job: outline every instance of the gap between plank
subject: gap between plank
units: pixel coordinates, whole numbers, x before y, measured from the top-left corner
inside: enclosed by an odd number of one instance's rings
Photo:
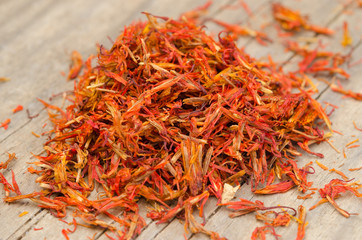
[[[16,229],[12,235],[17,233],[22,227],[30,222],[37,216],[46,209],[41,208],[22,225],[18,228]],[[18,240],[22,239],[27,232],[36,224],[46,215],[44,214],[43,216],[39,218],[36,222],[27,228],[26,231],[23,232],[21,236],[16,239]],[[12,237],[10,236],[6,239],[10,239]]]

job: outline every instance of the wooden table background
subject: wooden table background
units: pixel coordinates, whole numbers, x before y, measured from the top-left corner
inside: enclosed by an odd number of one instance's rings
[[[60,71],[67,72],[70,62],[70,54],[72,50],[78,50],[84,58],[96,52],[95,43],[99,42],[108,47],[112,45],[106,36],[114,39],[127,24],[139,19],[146,20],[140,12],[144,11],[176,18],[183,12],[205,3],[203,0],[135,0],[131,1],[125,0],[100,1],[96,0],[37,0],[0,0],[0,76],[11,78],[10,82],[0,82],[0,122],[11,117],[11,123],[8,130],[0,129],[0,161],[7,160],[7,152],[15,153],[18,158],[8,166],[15,172],[22,193],[29,193],[40,188],[34,183],[36,176],[27,173],[28,163],[33,161],[31,153],[41,153],[45,137],[37,138],[30,132],[40,133],[44,131],[42,125],[47,122],[47,113],[36,99],[37,97],[47,100],[54,94],[73,89],[73,82],[66,82]],[[361,38],[362,8],[357,7],[356,1],[332,0],[292,0],[283,2],[287,5],[309,15],[310,22],[336,30],[334,37],[321,36],[306,32],[299,33],[294,39],[302,41],[317,39],[326,45],[326,50],[345,53],[352,51],[352,62],[360,59],[362,55]],[[242,23],[257,29],[264,25],[264,30],[275,42],[263,47],[250,38],[242,38],[239,42],[253,57],[262,58],[270,54],[276,62],[285,62],[285,69],[293,69],[300,59],[292,53],[285,51],[271,15],[271,0],[245,0],[252,12],[251,17],[241,8],[232,9],[219,7],[228,4],[239,4],[237,0],[221,0],[214,3],[209,12],[209,16],[230,23]],[[0,203],[0,240],[24,239],[62,239],[61,229],[70,227],[50,215],[47,210],[40,209],[31,201],[22,201],[12,204]],[[307,212],[306,239],[362,239],[361,215],[344,218],[329,203]],[[362,133],[353,128],[352,119],[362,128],[362,112],[361,103],[331,91],[326,83],[315,81],[321,91],[316,97],[321,102],[327,101],[339,107],[331,117],[334,129],[342,132],[344,136],[336,135],[332,137],[333,144],[340,150],[349,142],[362,137]],[[234,219],[228,218],[228,209],[216,207],[216,199],[212,199],[206,207],[206,227],[229,239],[249,239],[254,228],[259,225],[252,214]],[[319,161],[330,167],[343,171],[350,178],[361,179],[362,170],[350,172],[349,168],[361,167],[361,148],[346,149],[347,158],[336,152],[326,143],[313,146],[313,150],[324,154],[325,158]],[[237,197],[264,201],[267,206],[280,204],[297,208],[301,203],[308,208],[319,200],[318,194],[313,195],[313,199],[301,200],[297,199],[298,191],[294,189],[284,194],[265,196],[253,196],[248,185],[243,185],[237,193]],[[167,224],[156,224],[147,219],[148,225],[137,239],[184,239],[184,229],[182,221],[175,220]],[[360,64],[346,69],[352,75],[349,80],[341,80],[344,87],[362,93],[362,68]],[[339,205],[350,212],[362,213],[361,200],[349,193],[337,200]],[[69,235],[71,239],[107,239],[103,231],[79,227],[74,234]],[[322,187],[338,175],[324,171],[314,164],[316,171],[310,178],[314,183],[314,187]],[[343,48],[341,45],[343,21],[348,21],[353,41],[352,47]],[[283,235],[282,239],[295,239],[297,224],[293,222],[287,228],[277,228],[277,233]],[[10,111],[20,103],[33,114],[41,113],[37,118],[30,120],[24,111],[14,114]],[[317,160],[313,155],[304,154],[299,160],[300,165]],[[205,235],[185,233],[188,239],[207,239]],[[219,28],[211,23],[207,23],[208,30],[216,32]],[[8,168],[4,173],[5,177],[11,178],[11,172]],[[29,211],[27,215],[19,217],[23,211]],[[62,98],[56,98],[53,102],[60,103]],[[0,189],[0,197],[4,197],[4,192]],[[312,41],[312,46],[319,43]],[[40,231],[33,230],[42,227]]]

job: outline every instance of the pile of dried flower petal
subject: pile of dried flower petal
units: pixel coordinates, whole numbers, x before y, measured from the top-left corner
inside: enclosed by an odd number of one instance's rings
[[[146,223],[139,213],[138,200],[143,198],[151,202],[155,208],[147,215],[160,222],[167,222],[178,216],[183,216],[186,225],[193,233],[201,232],[215,239],[219,238],[218,234],[207,230],[193,218],[192,212],[198,208],[203,216],[203,207],[209,196],[215,196],[220,202],[224,183],[234,185],[248,177],[254,194],[271,194],[285,192],[294,187],[304,193],[312,184],[306,180],[310,167],[299,168],[293,158],[300,153],[296,150],[298,145],[307,152],[322,156],[309,150],[309,145],[323,141],[328,136],[315,123],[319,118],[330,128],[329,120],[319,103],[311,97],[312,91],[291,92],[291,87],[299,87],[301,83],[290,78],[281,71],[273,72],[238,48],[230,36],[220,37],[218,42],[185,17],[180,20],[157,17],[147,14],[148,20],[127,26],[109,50],[99,46],[98,65],[92,68],[90,57],[85,63],[83,74],[75,85],[73,102],[64,110],[44,102],[54,126],[52,138],[45,144],[45,154],[36,156],[38,160],[33,163],[42,169],[31,171],[40,175],[37,181],[44,190],[29,194],[5,197],[5,201],[10,202],[28,198],[51,211],[56,217],[65,217],[68,206],[75,209],[74,215],[90,225],[98,226],[118,233],[121,238],[129,239],[139,234]],[[97,185],[101,187],[103,192],[96,201],[91,199],[90,195]],[[99,219],[100,215],[108,217],[118,225],[111,224]],[[111,213],[112,209],[124,210],[119,217]],[[79,71],[79,63],[77,59],[75,72]],[[259,210],[268,210],[260,204]],[[75,77],[73,71],[69,78]]]

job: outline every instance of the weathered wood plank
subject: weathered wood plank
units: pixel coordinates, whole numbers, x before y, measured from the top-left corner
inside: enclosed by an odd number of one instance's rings
[[[30,162],[30,152],[40,153],[44,139],[38,139],[31,135],[31,131],[42,132],[41,125],[48,119],[44,110],[38,118],[31,121],[27,119],[25,111],[12,115],[10,109],[21,103],[33,113],[39,112],[41,106],[34,97],[46,99],[53,94],[72,88],[72,82],[66,83],[58,72],[67,70],[71,50],[78,49],[84,57],[96,52],[94,46],[96,41],[110,44],[106,36],[114,38],[125,25],[141,16],[139,12],[146,10],[155,14],[176,17],[180,13],[200,5],[206,1],[183,1],[173,2],[164,0],[160,1],[115,1],[101,2],[93,0],[85,1],[38,1],[37,5],[24,1],[9,1],[0,3],[0,9],[10,9],[0,17],[0,22],[7,22],[0,29],[7,37],[0,39],[0,75],[12,78],[10,82],[0,83],[1,97],[7,104],[0,104],[1,120],[9,115],[13,119],[8,131],[0,130],[0,148],[2,152],[16,152],[19,159],[10,166],[18,176],[17,180],[23,191],[29,192],[39,189],[33,184],[36,177],[27,174],[25,162]],[[55,219],[46,211],[40,211],[33,203],[25,202],[14,205],[0,203],[0,223],[3,227],[0,231],[0,236],[6,239],[42,239],[45,235],[49,239],[59,239],[61,229],[69,227]],[[308,228],[307,239],[337,239],[337,229],[352,239],[362,238],[360,234],[359,216],[346,220],[326,204],[306,215],[311,224]],[[362,35],[359,25],[361,14],[343,15],[334,19],[341,7],[338,2],[317,1],[311,6],[312,1],[285,1],[286,4],[299,9],[303,13],[309,13],[311,22],[324,25],[336,20],[331,26],[338,30],[345,18],[351,22],[353,38],[357,40]],[[225,208],[218,210],[214,198],[205,209],[206,217],[213,215],[207,223],[207,228],[218,231],[222,236],[228,236],[232,239],[248,239],[256,221],[252,215],[232,220],[228,218]],[[321,96],[320,100],[326,100],[336,104],[345,103],[332,117],[333,127],[345,133],[342,138],[336,137],[334,144],[339,148],[355,138],[350,136],[359,134],[345,118],[351,112],[355,112],[355,121],[362,115],[356,102],[351,100],[341,100],[341,96],[327,91]],[[183,224],[175,220],[168,225],[157,225],[151,222],[138,239],[174,239],[183,237]],[[329,165],[328,159],[336,159],[336,153],[325,144],[313,149],[325,152],[326,158],[321,161],[330,167],[339,167],[346,172],[349,167],[359,167],[357,163],[362,152],[358,149],[347,150],[347,161],[340,156]],[[295,201],[294,206],[300,205],[304,201],[296,200],[296,191],[279,196],[255,197],[251,194],[249,186],[243,186],[237,195],[244,198],[265,200],[266,205],[281,204],[289,205]],[[279,41],[264,48],[253,42],[246,48],[253,56],[260,57],[269,54],[280,61],[284,61],[293,55],[286,54]],[[254,5],[248,4],[253,9],[263,9],[264,19],[258,15],[252,16],[249,25],[258,30],[262,24],[271,22],[270,10],[266,7],[257,6],[261,1]],[[97,230],[79,228],[75,234],[70,235],[71,239],[82,239],[97,233],[96,239],[107,239]],[[329,178],[336,177],[334,173],[328,174],[315,167],[318,174],[311,177],[317,186],[323,186]],[[344,198],[338,202],[351,212],[360,212],[361,208],[356,199]],[[237,11],[223,11],[215,17],[227,22],[236,22],[240,21]],[[361,73],[358,66],[351,69],[352,79],[346,87],[361,91],[361,86],[356,79]],[[286,239],[295,238],[296,224],[279,232]],[[272,25],[264,29],[271,36],[277,36]],[[305,202],[307,207],[316,202],[317,196]],[[346,175],[357,178],[362,175],[356,171]],[[341,46],[331,44],[333,49],[340,51]],[[311,160],[303,158],[299,161],[301,165]],[[17,215],[24,211],[30,212],[21,218]],[[205,237],[198,234],[191,239],[202,239]],[[239,43],[246,45],[251,41],[244,39]],[[40,231],[34,231],[33,227],[45,227]],[[333,37],[330,43],[335,43],[337,37]],[[2,162],[6,157],[4,153],[0,157]],[[361,47],[355,55],[361,55]],[[332,227],[333,231],[321,231]],[[9,178],[10,172],[6,171],[5,175]],[[341,35],[338,31],[338,43]],[[361,127],[362,122],[357,122]],[[10,222],[5,219],[15,220]],[[319,227],[319,219],[322,223]]]
[[[17,176],[18,182],[24,192],[31,192],[40,189],[33,184],[36,177],[26,173],[27,164],[30,160],[31,152],[37,153],[41,151],[44,139],[38,139],[31,135],[31,131],[39,133],[44,131],[41,127],[47,118],[45,111],[37,118],[31,121],[26,117],[25,110],[12,116],[11,109],[21,103],[25,108],[29,108],[32,113],[37,113],[42,108],[36,97],[47,99],[53,94],[72,88],[73,82],[66,83],[64,79],[59,73],[66,70],[69,63],[69,54],[72,49],[77,49],[85,56],[95,52],[95,45],[97,41],[106,42],[106,36],[110,34],[117,35],[124,25],[135,19],[135,13],[139,14],[141,7],[147,1],[135,1],[127,3],[117,1],[100,3],[96,1],[88,1],[86,7],[83,1],[50,1],[40,1],[30,4],[24,0],[21,4],[12,4],[7,15],[7,19],[20,19],[14,26],[14,21],[9,21],[9,27],[26,26],[22,29],[18,29],[10,41],[5,38],[1,40],[1,46],[0,71],[2,75],[12,78],[10,82],[0,83],[2,98],[7,103],[0,105],[1,118],[11,117],[12,121],[7,131],[1,129],[0,142],[1,156],[2,160],[6,158],[5,152],[16,152],[19,160],[11,166]],[[34,223],[49,213],[40,210],[33,204],[26,202],[13,205],[6,204],[2,202],[0,206],[1,225],[0,236],[6,239],[10,237],[15,238],[20,237]],[[21,16],[30,16],[24,9],[34,10],[32,4],[36,7],[49,5],[47,10],[29,23],[31,16],[23,19],[24,23],[21,23],[19,13],[24,12]],[[27,210],[29,214],[20,218],[17,214]],[[8,177],[12,174],[7,170],[4,175]],[[121,8],[124,13],[120,15]],[[108,9],[108,14],[103,13]],[[14,221],[6,221],[10,218]],[[108,24],[99,24],[103,22]],[[18,228],[22,226],[23,230]],[[50,233],[52,229],[50,225]]]

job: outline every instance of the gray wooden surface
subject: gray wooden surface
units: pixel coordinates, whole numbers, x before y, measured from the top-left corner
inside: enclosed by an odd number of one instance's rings
[[[87,0],[37,0],[0,0],[0,77],[7,77],[12,80],[8,82],[0,82],[0,123],[7,118],[12,118],[8,130],[0,129],[0,161],[7,160],[7,152],[15,152],[18,159],[10,164],[9,168],[15,172],[22,193],[28,193],[40,189],[34,182],[37,177],[27,173],[28,163],[32,161],[31,153],[40,153],[45,138],[36,138],[31,132],[40,133],[44,131],[42,125],[47,122],[47,114],[36,98],[48,99],[54,94],[72,89],[73,82],[66,82],[59,72],[68,70],[70,54],[72,50],[78,50],[84,58],[96,52],[95,43],[99,42],[108,47],[111,45],[106,36],[114,39],[126,25],[136,20],[146,18],[139,13],[144,11],[176,18],[181,13],[206,2],[202,0],[184,0],[180,1],[162,0],[115,0],[109,1]],[[357,8],[355,1],[329,0],[281,1],[289,6],[309,15],[310,21],[319,25],[328,26],[337,32],[333,37],[317,36],[326,46],[326,50],[345,53],[352,51],[352,62],[360,59],[362,55],[361,39],[362,35],[362,8]],[[242,9],[219,8],[226,4],[239,4],[237,0],[215,1],[209,12],[209,16],[230,23],[242,23],[256,29],[264,26],[264,30],[275,42],[264,47],[249,38],[244,38],[238,41],[253,57],[262,58],[271,55],[277,62],[285,62],[285,68],[292,69],[298,61],[298,57],[284,51],[281,40],[277,35],[271,15],[271,0],[245,0],[252,12],[251,17]],[[69,227],[27,200],[12,204],[0,203],[0,240],[11,239],[62,239],[61,229]],[[325,204],[307,213],[306,239],[362,239],[362,215],[352,216],[348,219],[342,216],[329,204]],[[327,101],[340,107],[331,117],[334,129],[342,132],[344,136],[336,135],[332,137],[333,144],[341,151],[348,142],[358,138],[362,139],[362,134],[353,127],[353,119],[362,128],[362,112],[361,103],[351,99],[347,99],[331,91],[326,84],[314,79],[321,92],[317,97],[320,102]],[[259,225],[252,214],[234,219],[228,218],[228,209],[216,207],[216,201],[212,198],[205,210],[207,219],[206,227],[229,239],[249,239],[254,228]],[[329,167],[343,171],[350,178],[361,179],[362,170],[350,172],[349,168],[361,167],[362,148],[346,149],[347,158],[335,152],[326,142],[311,148],[324,154],[326,158],[318,160]],[[243,185],[237,193],[237,197],[264,201],[266,205],[286,205],[296,208],[301,204],[309,208],[319,200],[318,194],[313,195],[313,199],[301,200],[297,199],[298,192],[293,190],[281,195],[263,196],[253,196],[248,185]],[[184,239],[184,227],[182,222],[175,220],[167,224],[156,224],[147,219],[148,225],[137,239]],[[351,74],[351,79],[342,81],[344,87],[362,93],[362,65],[356,65],[346,70]],[[71,239],[108,239],[100,229],[88,229],[80,227],[74,234],[69,235]],[[348,193],[336,201],[350,212],[362,213],[361,200]],[[310,178],[314,183],[314,187],[322,187],[338,175],[324,171],[314,164],[316,171]],[[342,26],[344,21],[348,21],[353,41],[353,47],[343,48],[340,43],[342,38]],[[283,235],[282,239],[295,239],[297,224],[292,223],[288,228],[277,228],[277,233]],[[29,121],[25,111],[14,114],[10,111],[20,103],[33,115],[39,113],[39,117]],[[299,160],[300,165],[317,160],[313,155],[304,154]],[[303,41],[316,36],[312,33],[304,32],[294,37]],[[186,233],[186,237],[192,239],[207,239],[201,234],[193,235]],[[216,24],[208,23],[208,30],[213,31],[221,30]],[[3,172],[8,179],[12,174],[9,169]],[[62,99],[58,98],[52,102],[60,104]],[[24,211],[30,212],[24,216],[18,217]],[[4,192],[0,190],[0,197],[4,197]],[[33,230],[42,227],[40,231]]]

